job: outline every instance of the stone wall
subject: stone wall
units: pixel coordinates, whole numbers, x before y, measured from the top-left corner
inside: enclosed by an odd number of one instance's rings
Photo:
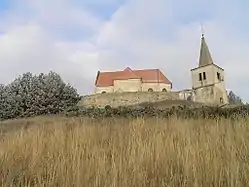
[[[221,83],[213,86],[209,86],[201,88],[196,89],[195,92],[195,101],[208,104],[211,105],[220,106],[218,105],[228,104],[228,99],[226,91],[224,88],[223,83]]]
[[[179,91],[179,99],[182,100],[196,101],[196,95],[194,91],[190,89],[186,89],[186,90]]]
[[[153,102],[167,100],[179,100],[179,92],[132,92],[128,93],[114,93],[96,94],[85,96],[84,96],[79,104],[80,106],[89,107],[93,107],[91,106],[98,107],[104,107],[107,105],[109,105],[113,107],[123,106],[134,105],[146,102]]]
[[[196,100],[199,102],[204,102],[210,104],[214,103],[214,99],[215,91],[213,86],[208,86],[200,88],[199,88],[195,90],[196,96]]]
[[[209,86],[211,87],[206,87],[195,90],[189,89],[179,91],[175,92],[128,92],[97,94],[88,95],[83,97],[79,104],[80,106],[89,107],[99,107],[101,108],[109,105],[113,107],[124,106],[134,105],[143,103],[148,102],[155,102],[169,100],[187,100],[208,105],[222,105],[219,99],[223,94],[217,87]],[[226,104],[226,97],[224,97],[224,104]]]

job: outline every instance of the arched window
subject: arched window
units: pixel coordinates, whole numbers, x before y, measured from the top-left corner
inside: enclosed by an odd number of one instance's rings
[[[153,89],[151,88],[148,89],[149,92],[153,92]]]
[[[220,97],[220,103],[223,104],[223,102],[224,102],[222,97]]]
[[[192,95],[189,95],[187,98],[188,101],[192,101]]]
[[[163,87],[162,92],[166,92],[168,91],[164,88]]]
[[[102,94],[105,94],[106,92],[107,91],[103,91]]]

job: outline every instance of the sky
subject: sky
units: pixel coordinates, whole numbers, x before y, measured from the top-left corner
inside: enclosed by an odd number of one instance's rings
[[[0,83],[7,84],[19,75],[26,72],[38,73],[54,71],[60,74],[64,81],[74,86],[80,94],[91,94],[94,90],[94,82],[98,71],[109,71],[122,70],[128,67],[132,69],[160,68],[173,85],[173,90],[191,88],[191,78],[190,69],[197,67],[200,47],[201,27],[203,25],[206,40],[215,63],[225,69],[225,83],[228,91],[232,90],[245,101],[249,101],[249,89],[246,85],[249,81],[249,26],[246,21],[249,16],[249,1],[243,0],[192,0],[186,1],[178,0],[57,0],[0,0]]]

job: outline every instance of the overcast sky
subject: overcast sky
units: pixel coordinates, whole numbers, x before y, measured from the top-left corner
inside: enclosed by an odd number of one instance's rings
[[[190,69],[196,67],[198,62],[201,32],[201,23],[204,27],[205,36],[215,63],[225,69],[225,78],[227,90],[232,90],[243,98],[243,100],[249,101],[249,27],[247,19],[249,15],[249,1],[242,0],[114,0],[0,0],[0,81],[5,84],[10,82],[17,76],[25,72],[30,71],[34,73],[45,72],[52,70],[58,72],[66,82],[70,82],[82,94],[87,94],[92,92],[97,71],[121,70],[128,66],[133,69],[160,68],[173,83],[174,90],[191,87]]]

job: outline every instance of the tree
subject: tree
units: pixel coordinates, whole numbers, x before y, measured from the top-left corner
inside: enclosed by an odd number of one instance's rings
[[[76,89],[69,84],[64,83],[59,74],[51,71],[47,74],[32,75],[30,72],[24,74],[18,77],[12,82],[8,86],[0,85],[0,119],[7,119],[19,117],[40,115],[51,114],[56,114],[61,112],[65,110],[69,107],[73,107],[77,104],[80,99],[80,97]]]
[[[228,95],[228,99],[230,104],[235,104],[238,105],[236,104],[240,105],[243,104],[242,100],[239,96],[235,95],[235,93],[231,91],[230,91]]]

